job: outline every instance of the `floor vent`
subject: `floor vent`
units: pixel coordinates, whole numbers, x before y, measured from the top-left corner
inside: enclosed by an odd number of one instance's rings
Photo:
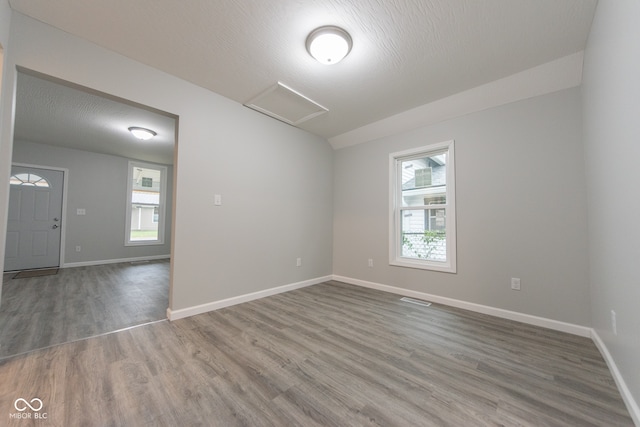
[[[418,305],[425,306],[427,307],[432,305],[432,303],[430,302],[425,301],[411,298],[407,297],[403,297],[402,296],[401,301],[407,302]]]

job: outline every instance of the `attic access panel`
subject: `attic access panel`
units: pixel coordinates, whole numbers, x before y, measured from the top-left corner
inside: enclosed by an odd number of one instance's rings
[[[277,82],[276,84],[248,102],[244,105],[269,116],[294,126],[328,111],[328,109],[281,83]]]

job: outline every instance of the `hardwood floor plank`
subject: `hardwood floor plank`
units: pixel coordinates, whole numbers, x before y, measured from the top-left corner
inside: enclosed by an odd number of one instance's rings
[[[43,425],[7,417],[16,398],[39,397],[45,405],[48,426],[102,425],[204,426],[587,426],[633,425],[604,361],[591,340],[436,304],[426,307],[403,303],[399,296],[336,282],[329,282],[172,322],[164,321],[41,350],[0,361],[0,422],[10,426]]]
[[[162,260],[143,264],[133,265],[126,263],[60,269],[58,275],[20,279],[11,279],[12,275],[3,275],[2,299],[0,309],[0,359],[33,350],[98,335],[136,325],[164,319],[168,305],[169,281],[169,261]]]

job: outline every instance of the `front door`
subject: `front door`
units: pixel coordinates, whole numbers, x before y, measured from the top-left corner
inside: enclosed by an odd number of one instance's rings
[[[4,270],[9,271],[54,267],[58,267],[60,262],[60,253],[62,206],[64,172],[52,170],[17,166],[13,166],[10,181],[10,196],[7,229],[5,259]]]

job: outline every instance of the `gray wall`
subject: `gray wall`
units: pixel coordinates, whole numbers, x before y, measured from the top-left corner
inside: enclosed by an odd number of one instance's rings
[[[169,256],[171,245],[171,212],[173,188],[173,168],[168,164],[167,191],[167,220],[165,224],[165,244],[159,245],[128,247],[124,246],[125,236],[125,214],[127,195],[128,159],[120,157],[46,145],[22,141],[15,141],[13,149],[13,162],[69,169],[69,174],[67,178],[68,186],[66,226],[63,232],[65,239],[64,263],[80,263],[165,255]],[[75,211],[79,208],[84,208],[87,214],[79,217]],[[82,252],[74,252],[77,245],[81,246]]]
[[[584,180],[584,159],[581,138],[581,98],[579,89],[575,88],[472,114],[431,126],[336,151],[334,157],[335,180],[334,255],[334,274],[518,312],[585,326],[590,325],[586,228],[586,190]],[[452,274],[388,266],[389,195],[388,160],[390,153],[451,139],[455,140],[457,205],[457,248],[458,274]],[[510,291],[510,277],[522,278],[522,291]],[[374,268],[367,268],[368,258],[374,258]]]
[[[15,90],[15,74],[8,66],[8,50],[9,44],[12,12],[9,6],[8,0],[0,0],[0,43],[3,49],[3,53],[2,57],[3,63],[1,68],[2,74],[0,81],[0,178],[5,177],[7,181],[10,175],[11,143],[9,143],[12,139],[12,126],[7,126],[3,123],[10,123],[13,119],[13,94]],[[8,182],[4,185],[0,185],[0,263],[4,263],[6,230],[9,190]],[[2,286],[0,283],[0,291]]]
[[[589,240],[593,327],[606,345],[636,402],[640,402],[640,265],[639,261],[640,249],[640,33],[640,3],[636,0],[599,0],[585,55],[583,91],[584,119],[584,133],[588,187]],[[617,336],[612,331],[611,309],[617,314]],[[636,414],[640,413],[636,403]]]
[[[170,308],[177,310],[330,275],[332,271],[332,149],[326,140],[262,115],[226,98],[14,12],[11,19],[11,47],[6,51],[9,94],[2,92],[2,107],[11,112],[16,65],[172,113],[179,117],[177,153],[174,168],[175,185],[174,198]],[[3,113],[1,151],[10,153],[11,115]],[[0,189],[0,200],[3,204],[0,223],[6,224],[7,185]],[[0,170],[6,170],[11,156],[0,159]],[[222,195],[222,206],[214,206],[214,194]],[[303,258],[303,266],[296,267],[296,257]],[[4,249],[4,233],[0,245]]]

